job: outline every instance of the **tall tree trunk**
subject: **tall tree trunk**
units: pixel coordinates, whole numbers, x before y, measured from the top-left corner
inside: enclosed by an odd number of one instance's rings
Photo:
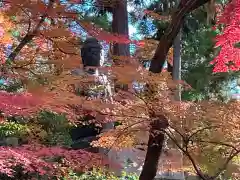
[[[144,164],[143,169],[140,175],[139,180],[153,180],[156,175],[157,170],[160,156],[163,148],[164,140],[164,133],[160,130],[165,130],[168,126],[168,121],[166,117],[162,115],[157,115],[159,116],[152,117],[152,122],[150,125],[151,127],[149,135],[148,146]]]
[[[179,32],[174,41],[173,46],[173,70],[172,77],[174,81],[180,81],[181,79],[181,43],[182,31],[182,27]],[[177,160],[181,165],[182,170],[178,173],[178,179],[180,179],[184,180],[185,178],[185,176],[183,168],[183,152],[179,149],[177,148],[178,151],[180,151],[181,157],[178,159]],[[175,101],[181,101],[181,84],[179,83],[177,83],[177,86],[175,90]],[[179,119],[179,124],[180,122],[182,127],[184,125],[184,121],[181,121],[180,116]],[[179,140],[183,142],[183,140],[180,136],[179,139]],[[177,133],[176,136],[179,136]]]
[[[127,4],[127,0],[117,0],[117,1],[113,8],[112,9],[113,20],[112,21],[112,33],[115,34],[123,35],[127,37],[129,37],[128,26],[128,17]],[[130,56],[130,53],[129,44],[121,44],[115,43],[117,44],[113,44],[113,52],[112,52],[114,56]],[[109,155],[108,156],[111,161],[113,159],[110,157],[117,156],[117,154],[116,152],[112,150],[110,154],[107,153],[110,151],[107,149],[101,148],[98,150],[102,153],[107,154]],[[114,128],[114,123],[112,122],[110,122],[103,125],[103,132]]]
[[[127,36],[125,37],[129,37],[128,26],[128,17],[127,4],[127,0],[118,0],[117,3],[113,9],[112,31],[113,34],[117,34]],[[113,45],[113,55],[120,56],[130,56],[130,53],[129,44],[117,44],[117,43]]]
[[[177,81],[181,80],[181,37],[182,31],[179,31],[179,32],[174,41],[173,46],[173,67],[172,76],[173,80]],[[181,101],[181,93],[179,87],[177,87],[175,95],[175,100],[180,101]]]
[[[175,12],[174,12],[172,16],[172,20],[164,34],[161,39],[157,48],[154,56],[151,62],[150,68],[149,70],[153,73],[159,73],[161,72],[166,59],[166,57],[170,47],[171,47],[175,38],[179,32],[180,28],[183,23],[185,15],[190,12],[210,1],[211,0],[181,0],[179,5]],[[157,119],[153,119],[153,123],[150,126],[150,133],[148,143],[148,147],[142,172],[141,171],[140,180],[153,180],[156,175],[158,166],[159,159],[164,145],[164,133],[156,134],[157,131],[166,129],[169,126],[165,125],[161,125],[161,118]],[[166,118],[163,122],[167,122]]]

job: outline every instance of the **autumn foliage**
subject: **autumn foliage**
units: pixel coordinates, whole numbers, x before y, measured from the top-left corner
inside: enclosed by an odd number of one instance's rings
[[[114,94],[112,103],[96,99],[89,100],[74,93],[77,88],[87,86],[96,82],[93,77],[73,76],[69,71],[81,67],[80,48],[80,37],[76,34],[71,32],[71,26],[73,22],[85,30],[88,34],[108,43],[136,44],[143,52],[130,59],[151,59],[155,51],[157,42],[149,40],[135,41],[125,37],[104,31],[98,27],[79,18],[76,12],[68,9],[68,4],[62,4],[58,1],[50,0],[46,5],[43,1],[21,0],[11,0],[6,2],[6,7],[2,9],[0,16],[1,60],[1,74],[3,78],[18,80],[22,83],[24,91],[18,93],[0,92],[0,109],[2,113],[1,119],[5,121],[9,116],[22,116],[30,118],[40,111],[47,110],[66,115],[70,123],[77,123],[82,115],[91,114],[95,119],[95,123],[99,125],[108,122],[117,122],[121,125],[109,131],[102,133],[97,141],[92,142],[92,146],[117,149],[135,147],[141,144],[146,145],[153,117],[164,116],[168,122],[166,129],[159,129],[160,133],[164,133],[171,141],[170,150],[179,148],[186,158],[184,167],[172,169],[172,171],[186,169],[197,174],[204,179],[205,172],[215,179],[229,165],[234,168],[234,172],[239,173],[239,167],[232,160],[239,154],[240,114],[239,102],[233,101],[228,103],[212,102],[179,102],[174,100],[174,93],[178,84],[185,88],[190,88],[182,82],[174,82],[168,73],[156,74],[150,73],[142,67],[139,61],[122,65],[120,57],[118,65],[99,68],[103,73],[112,73],[108,78],[115,83],[127,84],[130,88],[126,91],[120,90]],[[110,163],[102,156],[81,150],[70,150],[59,146],[49,147],[32,138],[31,144],[15,147],[0,147],[0,172],[12,176],[13,172],[12,167],[21,164],[25,171],[60,176],[67,172],[68,168],[82,171],[87,170],[95,166],[104,166]],[[218,25],[224,24],[223,33],[216,37],[217,42],[216,46],[221,46],[220,54],[212,61],[215,67],[214,72],[230,71],[238,71],[240,66],[239,51],[234,45],[239,42],[240,0],[233,0],[226,7],[224,11],[218,18]],[[144,84],[147,88],[143,91],[137,92],[130,85],[134,81]],[[155,19],[171,20],[167,17],[162,17],[150,11],[144,12]],[[11,54],[6,58],[4,51],[7,44],[12,44]],[[51,156],[59,156],[63,159],[61,163],[48,161]],[[172,65],[173,57],[173,49],[169,48],[167,60]],[[216,168],[203,169],[206,163],[210,167],[220,167],[220,170]],[[16,35],[10,35],[9,31],[17,31]],[[234,62],[229,67],[225,65],[230,61]],[[211,153],[212,160],[205,157]],[[165,164],[165,169],[171,168]],[[74,4],[80,2],[70,1]]]
[[[203,102],[199,103],[181,102],[175,101],[171,92],[174,88],[174,83],[164,75],[158,76],[151,75],[155,77],[146,77],[145,82],[149,82],[156,84],[149,90],[148,94],[136,95],[134,103],[131,100],[127,105],[118,103],[117,106],[109,116],[115,117],[116,120],[122,124],[116,127],[116,129],[103,133],[98,141],[93,143],[94,146],[99,146],[117,149],[142,146],[146,148],[148,133],[150,128],[150,124],[152,121],[152,114],[163,114],[169,121],[169,127],[159,131],[163,131],[170,139],[172,143],[169,147],[169,154],[167,156],[166,164],[159,165],[160,170],[162,165],[167,169],[173,171],[178,171],[183,168],[191,172],[197,171],[197,173],[200,177],[203,176],[206,171],[200,167],[205,163],[212,167],[208,174],[216,178],[219,174],[219,167],[224,169],[227,163],[236,156],[240,151],[239,147],[240,145],[238,140],[239,128],[239,103],[234,101],[227,104],[215,102]],[[176,162],[175,155],[171,154],[176,146],[183,152],[186,159],[183,167]],[[123,93],[121,98],[132,96],[134,100],[134,93],[128,93],[127,95]],[[215,149],[211,157],[205,157],[207,152],[211,151],[212,148]],[[238,172],[238,168],[234,164],[230,166],[233,171]],[[184,139],[183,146],[179,141],[179,137]],[[157,82],[161,82],[161,85],[157,86]],[[220,150],[222,154],[218,154]],[[195,167],[192,168],[192,163]]]
[[[218,14],[217,21],[217,25],[223,25],[223,30],[221,34],[217,35],[216,40],[216,47],[220,47],[221,49],[218,55],[211,63],[215,65],[214,72],[238,71],[240,70],[240,58],[239,60],[240,51],[239,46],[238,48],[236,44],[240,42],[240,29],[239,25],[240,17],[240,11],[239,9],[240,5],[240,1],[238,0],[232,0],[234,1],[230,1],[224,9],[222,13],[220,11]]]
[[[87,170],[95,166],[103,166],[109,163],[106,162],[104,163],[103,157],[85,151],[79,150],[70,150],[59,147],[45,147],[41,145],[27,145],[17,148],[7,148],[1,147],[1,154],[0,161],[2,165],[1,166],[0,172],[7,174],[11,176],[14,172],[11,168],[18,165],[22,165],[22,166],[26,172],[38,173],[41,175],[49,174],[61,177],[67,172],[67,167],[76,167],[76,170]],[[55,162],[50,163],[44,160],[44,158],[50,158],[54,156],[58,156],[64,158],[65,163],[62,164],[62,168]],[[64,165],[66,170],[64,172]],[[97,164],[97,162],[100,163],[101,164]]]
[[[33,113],[35,113],[37,109],[35,108],[41,104],[41,100],[40,100],[34,96],[33,98],[32,94],[22,93],[24,94],[18,93],[19,94],[13,93],[8,93],[4,91],[2,91],[1,93],[0,91],[1,102],[0,104],[1,110],[4,114],[6,116],[23,115],[27,115]]]

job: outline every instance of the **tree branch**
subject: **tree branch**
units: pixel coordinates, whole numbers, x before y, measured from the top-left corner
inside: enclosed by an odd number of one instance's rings
[[[236,151],[238,151],[238,149],[234,146],[230,144],[222,142],[214,141],[207,141],[203,140],[199,140],[196,142],[205,143],[212,144],[224,146],[231,148]]]
[[[189,142],[191,138],[186,138],[189,140],[185,142],[185,149],[179,144],[177,140],[173,137],[165,130],[164,131],[164,132],[172,141],[188,158],[191,162],[197,174],[201,179],[206,180],[212,179],[212,180],[217,178],[227,167],[231,160],[235,157],[240,153],[240,149],[238,149],[235,147],[229,144],[220,142],[206,141],[204,142],[212,144],[217,144],[225,146],[230,147],[232,148],[232,152],[229,156],[224,164],[221,168],[219,168],[215,175],[210,177],[206,177],[202,171],[198,166],[197,164],[190,153],[189,154],[188,148]],[[201,131],[207,128],[202,128]],[[199,132],[198,130],[197,132]],[[196,134],[195,132],[194,134]]]
[[[227,167],[230,162],[235,157],[240,153],[240,149],[234,152],[234,149],[231,154],[227,159],[223,166],[220,168],[219,169],[217,173],[213,176],[210,178],[215,179],[225,170],[226,170]]]
[[[173,41],[178,33],[183,22],[184,16],[192,11],[208,2],[210,0],[181,0],[181,1],[177,9],[172,15],[172,20],[163,36],[161,38],[155,53],[154,57],[153,57],[151,62],[150,69],[149,70],[154,73],[159,73],[162,71],[165,60],[170,47],[172,46],[173,42]]]
[[[197,130],[190,135],[189,136],[187,139],[189,141],[196,135],[199,133],[203,132],[203,131],[212,129],[213,128],[219,128],[219,126],[208,126],[210,127],[205,127]]]
[[[28,32],[21,41],[20,43],[12,52],[8,57],[8,60],[13,61],[14,61],[16,57],[25,45],[31,41],[36,35],[39,29],[43,23],[45,19],[48,15],[48,12],[52,7],[55,0],[50,0],[49,5],[48,3],[48,7],[45,14],[42,16],[39,22],[36,26],[34,30],[32,32]]]

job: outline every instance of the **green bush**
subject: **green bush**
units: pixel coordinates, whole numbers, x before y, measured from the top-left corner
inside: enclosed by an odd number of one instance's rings
[[[120,177],[119,177],[110,172],[108,172],[104,170],[96,169],[91,170],[93,171],[89,171],[79,175],[79,174],[72,172],[70,172],[68,176],[63,178],[63,180],[69,180],[67,179],[76,180],[137,180],[139,179],[137,175],[133,174],[128,174],[125,172],[124,171]]]
[[[13,122],[5,122],[0,125],[0,138],[12,137],[16,137],[21,138],[25,135],[26,135],[28,131],[28,127],[25,125],[20,124]]]
[[[46,111],[42,111],[39,115],[37,119],[39,124],[43,127],[41,128],[46,131],[48,135],[45,140],[45,143],[49,145],[57,145],[70,146],[72,143],[71,137],[69,133],[71,125],[70,124],[66,117],[63,115],[50,112]]]

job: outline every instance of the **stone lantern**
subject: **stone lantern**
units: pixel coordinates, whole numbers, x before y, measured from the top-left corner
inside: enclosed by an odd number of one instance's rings
[[[95,74],[96,70],[94,69],[100,66],[101,52],[102,47],[101,46],[99,42],[96,38],[91,37],[91,38],[86,39],[86,40],[83,45],[81,49],[81,53],[82,61],[84,69],[85,70],[90,74]],[[86,67],[91,67],[88,69],[86,69]],[[93,67],[95,68],[90,68]]]

